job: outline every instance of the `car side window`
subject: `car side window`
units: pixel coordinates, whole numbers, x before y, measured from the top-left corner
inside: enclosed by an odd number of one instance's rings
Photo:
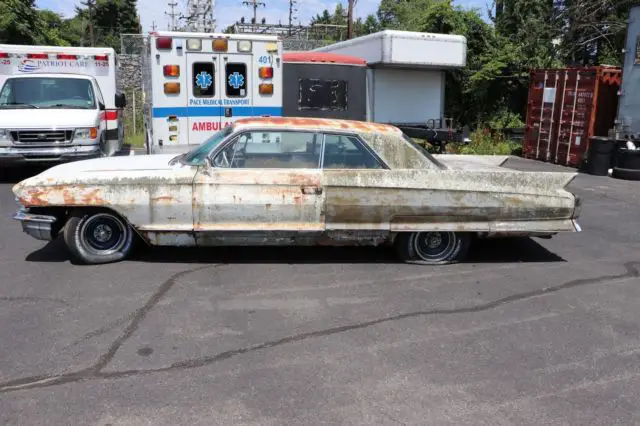
[[[263,168],[268,169],[281,168],[285,169],[294,168],[317,169],[320,163],[321,141],[320,135],[310,132],[285,131],[281,132],[266,131],[264,132],[249,132],[243,133],[216,155],[213,161],[214,167],[229,168],[243,168],[250,169]]]
[[[379,169],[384,168],[371,152],[369,152],[357,138],[353,136],[345,135],[325,134],[325,147],[323,163],[323,169]]]

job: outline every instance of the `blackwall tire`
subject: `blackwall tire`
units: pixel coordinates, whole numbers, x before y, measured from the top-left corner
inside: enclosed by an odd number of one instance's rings
[[[121,261],[127,258],[133,250],[135,241],[134,232],[127,222],[114,213],[106,211],[89,211],[74,213],[66,223],[64,231],[64,240],[74,259],[80,263],[90,265],[111,263]]]
[[[406,263],[424,265],[442,265],[456,263],[465,259],[468,253],[471,242],[471,235],[466,233],[446,232],[415,232],[411,233],[402,233],[398,235],[395,241],[396,252],[401,259]]]
[[[631,169],[619,168],[615,167],[617,168],[613,168],[612,177],[619,179],[625,180],[636,181],[640,181],[640,169]]]

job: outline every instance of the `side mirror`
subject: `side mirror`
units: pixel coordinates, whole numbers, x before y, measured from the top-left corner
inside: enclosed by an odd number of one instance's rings
[[[115,104],[117,109],[125,108],[127,104],[126,99],[126,95],[122,93],[119,93],[115,95]]]

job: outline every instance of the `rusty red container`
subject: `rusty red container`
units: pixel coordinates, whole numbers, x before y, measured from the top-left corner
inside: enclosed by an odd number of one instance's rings
[[[530,77],[526,124],[523,152],[524,157],[569,166],[578,167],[586,156],[589,148],[590,138],[594,136],[606,136],[613,127],[617,113],[618,99],[622,76],[622,69],[614,67],[591,67],[587,68],[543,69],[531,70]]]

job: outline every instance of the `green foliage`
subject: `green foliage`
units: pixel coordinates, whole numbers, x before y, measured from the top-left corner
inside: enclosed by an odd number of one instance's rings
[[[71,46],[90,45],[89,14],[86,7],[76,7],[76,16],[70,19],[64,19],[59,15],[49,10],[36,10],[34,0],[0,0],[0,43],[15,44]],[[120,51],[120,33],[141,33],[141,27],[137,12],[137,0],[97,0],[93,8],[92,19],[96,46],[108,46]]]
[[[513,155],[519,149],[519,145],[507,139],[500,132],[491,132],[489,128],[481,127],[470,135],[471,142],[468,144],[450,144],[448,147],[450,152],[467,155]]]
[[[505,108],[503,108],[491,117],[488,121],[488,125],[491,129],[495,130],[506,129],[523,128],[525,125],[524,121],[521,119],[520,115],[513,112]]]

